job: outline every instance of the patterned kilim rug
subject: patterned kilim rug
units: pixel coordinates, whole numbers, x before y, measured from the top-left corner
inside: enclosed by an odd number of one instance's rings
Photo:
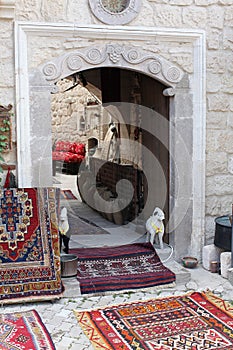
[[[9,313],[0,315],[0,349],[5,350],[55,350],[55,347],[50,336],[39,315],[34,309],[30,311],[13,313]]]
[[[99,248],[85,248],[71,249],[69,252],[78,256],[78,271],[77,278],[80,283],[81,294],[98,293],[110,292],[114,291],[153,287],[167,285],[165,286],[173,285],[175,280],[175,274],[163,265],[158,256],[151,243],[137,243],[119,246]]]
[[[59,298],[62,294],[62,284],[61,279],[58,231],[58,223],[59,189],[53,188],[42,188],[14,189],[0,189],[0,297],[0,303],[6,303]]]
[[[210,293],[199,293],[195,292],[187,295],[122,304],[89,311],[74,311],[81,327],[92,343],[95,349],[102,350],[171,350],[204,350],[202,349],[220,350],[233,349],[233,306]]]
[[[77,200],[77,198],[73,193],[71,190],[61,190],[60,193],[61,199],[73,200]]]

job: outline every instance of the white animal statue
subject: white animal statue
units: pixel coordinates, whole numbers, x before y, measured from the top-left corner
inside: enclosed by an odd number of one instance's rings
[[[155,240],[160,245],[160,249],[163,249],[163,243],[164,227],[163,220],[165,219],[165,215],[163,211],[160,208],[156,207],[153,212],[153,213],[148,219],[146,222],[147,237],[147,241],[150,241],[153,246]]]

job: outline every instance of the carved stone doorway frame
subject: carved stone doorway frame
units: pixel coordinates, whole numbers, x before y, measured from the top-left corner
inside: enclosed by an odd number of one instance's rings
[[[178,258],[185,254],[192,254],[200,259],[204,238],[205,192],[205,52],[205,32],[198,30],[191,30],[159,29],[147,27],[103,26],[90,25],[78,27],[73,24],[65,24],[16,22],[15,29],[16,81],[17,143],[17,171],[19,187],[52,186],[51,137],[51,126],[50,93],[56,91],[55,81],[71,74],[75,71],[101,66],[118,67],[128,69],[134,69],[157,79],[172,89],[166,92],[176,92],[170,104],[170,120],[177,122],[178,130],[182,134],[184,122],[180,115],[182,110],[189,111],[190,115],[187,128],[191,136],[190,151],[192,163],[191,178],[191,189],[189,198],[184,197],[183,201],[189,201],[190,205],[181,222],[178,221],[180,208],[174,204],[176,200],[176,188],[174,184],[175,168],[171,165],[170,183],[171,207],[176,207],[173,219],[176,224],[177,230],[170,236],[170,242],[175,246],[175,257]],[[81,50],[77,52],[66,52],[61,56],[34,69],[30,70],[29,65],[28,48],[31,37],[46,36],[48,33],[57,37],[69,36],[87,38],[92,41],[93,45],[91,49]],[[182,70],[161,57],[148,51],[146,52],[134,47],[134,40],[143,42],[154,38],[158,43],[161,39],[181,43],[188,43],[192,46],[193,58],[193,72],[191,80]],[[175,148],[178,141],[176,134],[171,131],[171,138],[170,149]],[[184,159],[179,159],[179,147],[173,153],[176,158],[176,162],[181,170]],[[102,41],[101,46],[96,45],[100,38]],[[130,42],[130,46],[121,44]],[[115,44],[111,45],[112,40]]]

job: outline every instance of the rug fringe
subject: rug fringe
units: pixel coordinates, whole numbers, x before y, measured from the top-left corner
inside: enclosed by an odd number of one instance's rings
[[[153,297],[145,299],[139,299],[131,300],[123,302],[120,302],[120,305],[126,305],[130,303],[136,303],[147,302],[153,300],[157,300],[166,298],[167,299],[171,299],[176,297],[189,296],[194,293],[194,291],[190,291],[185,293],[183,292],[179,293],[181,294],[176,294],[168,296],[160,296],[160,295]],[[96,308],[78,309],[74,309],[72,310],[74,314],[84,312],[88,312],[92,311],[105,309],[108,307],[115,307],[119,305],[119,302],[115,303],[111,303],[104,306],[94,307]],[[207,290],[199,292],[200,294],[204,294],[204,295],[208,292],[208,288]],[[149,289],[153,289],[153,287],[149,287]],[[108,293],[106,295],[107,296],[110,294]],[[174,292],[177,292],[175,289]],[[101,296],[99,295],[94,295],[97,296]],[[105,295],[102,295],[102,296],[106,296]],[[140,291],[142,290],[141,288]],[[131,291],[133,290],[128,290]]]

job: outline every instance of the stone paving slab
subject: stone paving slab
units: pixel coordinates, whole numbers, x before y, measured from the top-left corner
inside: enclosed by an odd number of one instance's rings
[[[173,287],[161,289],[151,288],[146,291],[142,291],[120,292],[104,296],[81,296],[79,291],[75,292],[75,289],[78,285],[75,278],[63,279],[66,290],[63,298],[55,301],[6,305],[0,306],[0,313],[8,312],[23,311],[34,309],[38,311],[54,342],[57,350],[94,350],[89,341],[82,331],[78,324],[74,315],[73,310],[80,310],[91,309],[112,304],[115,304],[147,299],[165,297],[173,295],[178,295],[194,291],[201,291],[209,289],[226,300],[233,300],[233,287],[230,282],[219,275],[211,273],[200,267],[191,269],[180,268],[190,274],[190,278],[187,282],[179,283]]]

